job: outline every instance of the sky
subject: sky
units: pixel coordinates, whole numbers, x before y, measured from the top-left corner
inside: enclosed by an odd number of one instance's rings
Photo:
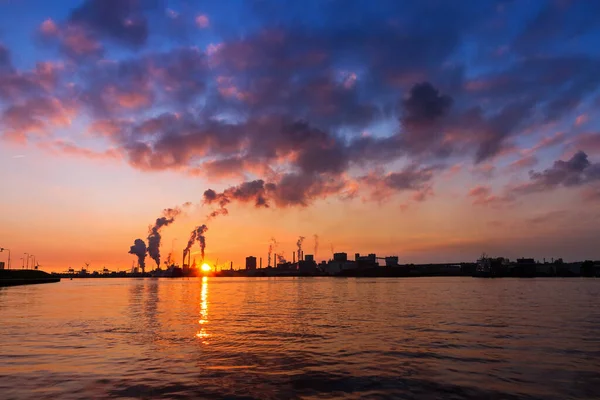
[[[305,254],[316,253],[317,260],[328,259],[335,252],[398,255],[401,263],[473,261],[483,253],[496,256],[575,260],[600,259],[600,2],[567,0],[398,1],[325,0],[301,1],[257,0],[192,1],[150,0],[0,0],[0,178],[1,182],[0,247],[11,249],[12,267],[20,267],[32,253],[43,270],[59,271],[90,265],[90,270],[126,270],[139,259],[128,251],[137,238],[152,248],[145,260],[150,269],[170,255],[177,263],[195,227],[205,225],[205,259],[211,264],[243,266],[246,255],[261,256],[266,267],[268,247],[276,242],[274,252],[290,259],[302,235]],[[192,258],[201,260],[201,243],[192,242]]]

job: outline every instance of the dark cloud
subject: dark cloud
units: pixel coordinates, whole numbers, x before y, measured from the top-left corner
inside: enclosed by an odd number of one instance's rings
[[[496,155],[502,150],[506,140],[510,135],[514,134],[521,123],[531,115],[533,104],[527,102],[523,103],[515,102],[504,107],[500,112],[489,119],[484,123],[485,128],[482,132],[482,137],[478,148],[476,152],[475,159],[476,163],[482,162]]]
[[[518,186],[513,189],[515,193],[522,194],[551,190],[561,186],[566,187],[573,187],[580,186],[600,180],[600,164],[590,162],[586,153],[579,151],[567,161],[559,160],[555,161],[552,167],[540,172],[530,171],[530,182]]]
[[[403,113],[401,122],[405,133],[405,140],[411,149],[422,152],[430,147],[432,143],[438,142],[442,131],[442,126],[441,121],[448,113],[453,101],[451,97],[442,94],[428,82],[424,82],[413,86],[409,93],[408,98],[403,101]]]
[[[70,23],[80,24],[99,34],[110,37],[130,46],[139,47],[145,44],[148,37],[148,23],[143,13],[143,5],[147,5],[156,1],[128,0],[86,0],[80,7],[76,8],[71,12],[70,19]]]
[[[336,195],[343,199],[353,195],[352,190],[347,180],[337,175],[317,174],[288,173],[271,182],[266,182],[262,180],[249,181],[226,189],[219,193],[210,188],[204,192],[204,204],[210,205],[215,204],[227,214],[226,207],[232,203],[241,203],[251,204],[258,208],[269,208],[272,204],[278,207],[304,207],[309,205],[317,199]]]

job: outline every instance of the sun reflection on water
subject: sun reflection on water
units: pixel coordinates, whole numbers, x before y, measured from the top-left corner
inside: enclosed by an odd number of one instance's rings
[[[203,344],[209,344],[208,339],[210,336],[206,330],[206,325],[208,322],[208,300],[207,302],[208,294],[208,277],[204,276],[202,279],[201,291],[200,312],[200,317],[199,321],[200,327],[200,331],[195,335],[201,339]]]

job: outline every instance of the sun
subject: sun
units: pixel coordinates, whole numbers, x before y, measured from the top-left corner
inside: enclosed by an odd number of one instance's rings
[[[211,266],[205,263],[203,265],[202,263],[201,270],[204,272],[208,272],[212,270]]]

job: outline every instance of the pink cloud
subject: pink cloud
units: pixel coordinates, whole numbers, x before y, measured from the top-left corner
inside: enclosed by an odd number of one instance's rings
[[[586,114],[580,114],[575,120],[575,126],[580,126],[586,123],[589,119],[588,115]]]
[[[42,23],[39,28],[40,33],[41,33],[46,36],[55,36],[59,34],[59,29],[57,25],[52,19],[48,18],[43,22]]]
[[[479,185],[470,190],[467,196],[473,199],[473,205],[490,206],[498,206],[506,203],[512,201],[507,197],[502,197],[494,195],[492,193],[491,187],[487,186]]]
[[[250,98],[250,94],[242,91],[235,85],[233,77],[225,76],[217,76],[217,85],[219,93],[224,97],[235,98],[239,100],[246,100]]]
[[[88,128],[88,132],[93,135],[97,135],[110,137],[111,136],[115,136],[122,132],[125,127],[128,123],[128,121],[120,120],[97,120],[92,122]]]
[[[533,155],[527,155],[511,163],[508,167],[509,170],[516,171],[526,168],[529,168],[535,166],[538,162],[538,158]]]
[[[68,26],[63,32],[62,39],[63,45],[68,52],[76,56],[81,56],[92,55],[101,53],[103,49],[101,43],[94,38],[82,28],[78,26]]]
[[[58,139],[53,141],[39,144],[40,147],[56,155],[67,155],[79,157],[83,157],[89,159],[101,160],[106,159],[120,159],[121,155],[116,149],[108,149],[100,152],[86,148],[81,147],[69,142]]]
[[[210,23],[208,16],[204,14],[203,14],[196,16],[195,21],[196,24],[199,28],[204,29],[209,27]]]
[[[16,104],[6,109],[2,115],[1,122],[6,128],[5,136],[12,140],[25,142],[28,134],[35,133],[47,136],[52,128],[69,126],[76,112],[75,108],[63,104],[59,99],[51,97],[36,97],[19,104]]]

